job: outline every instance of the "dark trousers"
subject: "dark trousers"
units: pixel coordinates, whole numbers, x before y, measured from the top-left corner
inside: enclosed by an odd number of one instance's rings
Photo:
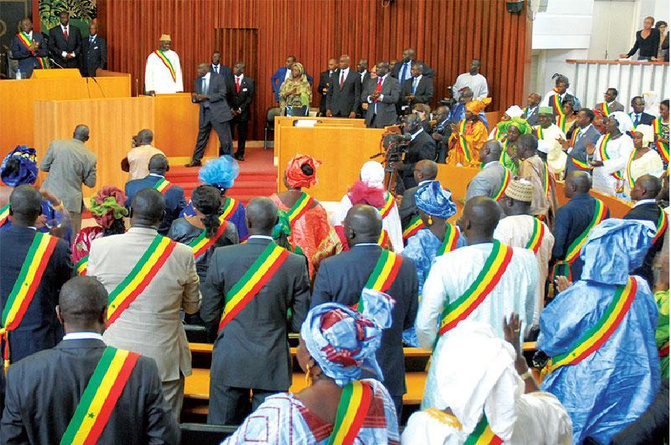
[[[213,118],[212,111],[208,108],[204,108],[204,115],[199,124],[199,131],[193,156],[193,160],[200,161],[204,154],[210,135],[212,129],[214,129],[218,136],[220,144],[219,155],[232,155],[232,136],[229,122],[219,122]]]
[[[253,394],[250,398],[250,388],[239,388],[231,387],[211,381],[210,386],[210,399],[208,417],[207,423],[211,424],[224,425],[240,425],[248,415],[255,411],[265,400],[269,396],[278,392],[252,389],[251,390]]]
[[[248,120],[239,120],[236,116],[231,122],[231,130],[234,130],[236,134],[238,143],[238,147],[236,151],[236,154],[244,155],[248,131]]]

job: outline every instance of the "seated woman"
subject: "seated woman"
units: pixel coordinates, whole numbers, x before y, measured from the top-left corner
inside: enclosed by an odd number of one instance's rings
[[[124,204],[127,200],[127,196],[119,188],[112,186],[104,186],[90,201],[90,211],[97,225],[83,228],[76,236],[72,246],[72,260],[78,275],[86,275],[89,254],[92,242],[96,239],[111,235],[121,234],[125,233],[126,229],[124,219],[129,213]]]
[[[433,385],[427,384],[421,411],[414,413],[409,419],[402,437],[402,445],[456,445],[467,444],[566,445],[572,444],[572,425],[569,416],[556,397],[546,392],[540,391],[521,352],[519,317],[513,313],[509,321],[504,321],[504,332],[506,341],[501,340],[489,325],[468,320],[463,321],[439,340],[436,349],[441,351],[439,360],[432,362],[428,377],[433,376]]]
[[[654,150],[650,148],[650,144],[654,141],[654,131],[651,125],[639,125],[634,129],[633,142],[634,148],[627,162],[625,171],[624,192],[626,198],[630,200],[630,194],[635,182],[640,176],[648,174],[659,176],[664,172],[664,164],[659,154]]]
[[[531,132],[531,128],[525,119],[521,118],[511,118],[507,123],[507,132],[505,141],[502,143],[503,149],[500,161],[507,168],[508,168],[513,176],[517,175],[519,164],[519,159],[517,153],[517,144],[521,136]]]
[[[453,166],[475,166],[479,164],[479,150],[483,146],[487,139],[487,128],[480,115],[491,101],[491,98],[486,98],[481,101],[476,99],[465,104],[465,112],[464,119],[457,123],[452,123],[452,133],[449,140],[449,151],[447,164]]]
[[[489,134],[488,140],[495,139],[500,141],[504,141],[507,135],[507,122],[509,122],[511,118],[515,117],[519,118],[524,115],[524,110],[517,105],[513,105],[506,110],[501,117],[501,120],[497,123]]]
[[[391,326],[392,300],[384,294],[365,289],[361,296],[364,308],[362,314],[338,303],[325,303],[310,310],[301,329],[297,358],[309,384],[307,388],[296,394],[287,393],[270,396],[222,445],[231,445],[253,443],[258,445],[283,444],[308,444],[325,445],[329,443],[342,443],[343,436],[353,438],[351,443],[364,444],[399,444],[399,436],[395,409],[392,399],[382,384],[376,379],[361,379],[364,372],[382,377],[375,355],[381,341],[382,330]],[[353,417],[357,421],[350,423],[345,421]]]
[[[301,189],[317,184],[316,170],[321,163],[308,155],[297,155],[288,163],[284,176],[284,183],[288,190],[283,192],[273,194],[270,198],[274,201],[281,211],[287,212],[291,229],[291,234],[289,241],[294,251],[298,246],[307,259],[312,258],[322,240],[327,237],[330,229],[326,212],[319,202]],[[314,274],[313,264],[309,262],[310,277]]]
[[[573,97],[566,97],[562,102],[563,115],[558,115],[556,125],[568,136],[566,137],[571,138],[573,133],[577,127],[576,120],[577,122],[577,112],[579,110]]]
[[[280,101],[280,108],[283,115],[287,115],[287,107],[304,108],[304,113],[294,114],[291,115],[302,115],[306,116],[312,99],[312,90],[307,78],[302,64],[298,63],[294,63],[291,68],[291,77],[284,81],[281,86],[279,91]]]

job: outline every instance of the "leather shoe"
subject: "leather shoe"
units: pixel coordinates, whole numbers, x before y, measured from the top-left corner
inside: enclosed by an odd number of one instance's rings
[[[197,167],[202,165],[201,161],[197,160],[192,160],[192,161],[184,166],[189,167]]]
[[[235,159],[239,161],[243,161],[245,160],[244,155],[245,154],[241,154],[235,153],[234,156]]]

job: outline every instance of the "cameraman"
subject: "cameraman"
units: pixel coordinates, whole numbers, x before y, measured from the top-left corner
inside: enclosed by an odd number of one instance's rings
[[[435,127],[431,135],[436,144],[437,155],[437,162],[441,163],[445,163],[446,161],[448,149],[448,143],[451,132],[451,128],[449,118],[449,109],[445,106],[439,106],[434,112],[432,116],[436,123]]]
[[[415,164],[422,159],[435,160],[436,154],[436,147],[435,142],[431,136],[423,130],[420,116],[412,114],[404,117],[402,127],[404,133],[409,141],[405,156],[402,162],[393,162],[389,166],[397,171],[402,181],[397,181],[396,190],[397,194],[402,194],[405,189],[417,186],[417,183],[414,177]]]

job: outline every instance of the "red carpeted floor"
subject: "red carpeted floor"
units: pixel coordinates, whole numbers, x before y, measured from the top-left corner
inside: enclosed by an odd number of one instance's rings
[[[227,193],[228,196],[235,198],[246,204],[252,198],[258,196],[269,196],[277,190],[277,170],[273,163],[273,149],[266,150],[260,148],[247,148],[244,162],[239,162],[240,168],[240,173],[233,186]],[[199,167],[190,168],[171,162],[170,170],[166,176],[168,180],[184,188],[187,201],[189,200],[192,190],[200,184],[198,177]]]

